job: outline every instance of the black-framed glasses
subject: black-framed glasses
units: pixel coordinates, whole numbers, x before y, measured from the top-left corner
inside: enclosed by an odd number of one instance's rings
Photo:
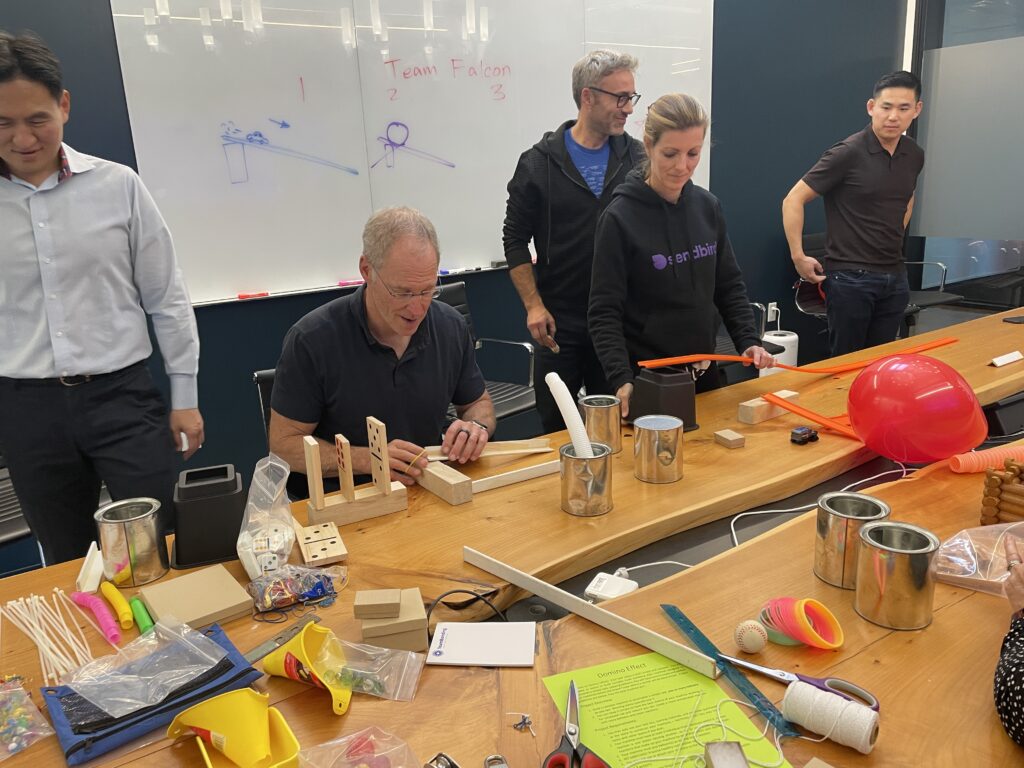
[[[441,293],[441,286],[437,285],[430,289],[418,292],[398,292],[393,289],[384,281],[376,267],[371,264],[371,268],[387,291],[394,299],[407,302],[417,299],[424,298],[437,299]]]
[[[631,94],[624,94],[616,93],[592,86],[587,86],[590,90],[595,91],[614,97],[616,100],[616,104],[617,108],[621,108],[625,107],[627,103],[631,103],[635,106],[641,98],[641,94],[635,92]]]

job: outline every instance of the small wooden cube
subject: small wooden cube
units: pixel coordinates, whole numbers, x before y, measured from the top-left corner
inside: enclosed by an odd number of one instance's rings
[[[381,619],[396,618],[400,615],[402,590],[398,589],[381,589],[379,590],[365,590],[357,591],[354,603],[354,616],[358,619]]]
[[[745,446],[745,436],[730,429],[725,429],[714,432],[714,438],[715,442],[728,448],[739,448]]]
[[[740,403],[738,411],[738,420],[745,424],[756,424],[789,413],[784,409],[771,403],[760,397]],[[781,390],[773,393],[777,397],[793,402],[797,401],[799,397],[799,392],[787,390]]]

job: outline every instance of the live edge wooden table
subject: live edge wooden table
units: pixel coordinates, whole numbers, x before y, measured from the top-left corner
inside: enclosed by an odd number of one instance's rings
[[[520,591],[461,561],[464,544],[555,583],[667,536],[804,490],[870,459],[874,454],[849,439],[825,434],[814,446],[791,446],[788,431],[801,420],[789,415],[754,426],[736,424],[737,403],[780,388],[799,390],[802,404],[828,416],[843,413],[853,373],[837,376],[782,373],[698,397],[699,430],[685,435],[685,479],[667,486],[640,483],[632,477],[632,441],[628,433],[613,463],[613,512],[598,518],[575,518],[560,511],[557,474],[477,495],[469,504],[453,507],[420,489],[412,489],[407,511],[341,528],[349,554],[350,583],[335,605],[321,611],[322,621],[344,639],[359,640],[351,604],[356,589],[419,586],[428,600],[451,588],[485,591],[502,607],[523,596]],[[1024,765],[1024,753],[1005,737],[992,709],[991,677],[1008,614],[1003,600],[939,584],[933,625],[918,632],[895,632],[871,625],[852,612],[852,593],[826,585],[812,575],[814,520],[807,514],[728,553],[607,605],[614,611],[672,637],[674,632],[657,607],[662,602],[677,603],[722,649],[731,647],[731,629],[769,597],[785,595],[820,598],[836,613],[846,632],[846,646],[834,654],[771,646],[760,658],[771,665],[850,678],[882,699],[882,734],[874,754],[866,757],[837,745],[784,741],[785,754],[797,766],[814,754],[834,765]],[[537,764],[553,748],[562,722],[539,682],[542,675],[643,652],[636,646],[573,616],[539,626],[539,653],[535,669],[499,670],[428,667],[413,703],[390,702],[357,695],[345,717],[334,716],[323,692],[278,678],[261,680],[305,747],[375,724],[405,739],[422,761],[443,750],[467,767],[498,751],[514,766]],[[985,404],[1024,390],[1024,362],[994,369],[989,360],[1024,346],[1024,330],[996,315],[839,359],[838,363],[890,352],[951,335],[959,342],[928,352],[960,370]],[[943,537],[977,524],[981,482],[978,476],[955,476],[940,466],[876,491],[893,508],[893,518],[914,521]],[[173,744],[155,734],[128,749],[106,755],[96,764],[203,765],[192,743]],[[0,580],[0,602],[59,586],[71,590],[80,563],[74,562]],[[42,685],[35,648],[10,625],[3,627],[0,672],[24,674],[29,688]],[[240,619],[225,628],[243,652],[274,635],[282,627]],[[56,739],[47,739],[7,761],[8,766],[63,764]],[[454,596],[432,619],[477,620],[488,615],[487,607]],[[513,461],[485,460],[463,470],[475,478],[549,459],[554,453]],[[729,427],[747,435],[746,448],[731,451],[713,443],[712,432]],[[509,710],[533,713],[537,739],[510,728]],[[770,681],[755,681],[772,699],[781,700],[782,688]],[[304,503],[293,507],[298,520],[305,522]],[[244,583],[239,563],[227,567]],[[103,653],[102,641],[94,637],[93,652]],[[552,436],[553,446],[566,440],[563,432]]]

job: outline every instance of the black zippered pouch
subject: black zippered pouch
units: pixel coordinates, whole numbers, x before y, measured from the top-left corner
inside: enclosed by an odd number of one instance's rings
[[[41,689],[53,726],[64,752],[68,765],[78,765],[106,753],[155,729],[167,726],[178,713],[204,700],[225,692],[245,687],[263,675],[251,666],[229,640],[219,625],[215,624],[204,630],[204,634],[226,650],[227,656],[204,674],[172,692],[159,703],[136,711],[119,718],[113,718],[86,700],[68,686],[56,686]]]

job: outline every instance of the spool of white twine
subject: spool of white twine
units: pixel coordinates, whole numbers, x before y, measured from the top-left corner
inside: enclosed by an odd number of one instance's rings
[[[879,728],[879,716],[877,712],[863,704],[846,699],[836,694],[825,691],[800,681],[789,684],[782,703],[782,713],[786,719],[835,742],[855,749],[864,754],[870,754],[876,742]]]

